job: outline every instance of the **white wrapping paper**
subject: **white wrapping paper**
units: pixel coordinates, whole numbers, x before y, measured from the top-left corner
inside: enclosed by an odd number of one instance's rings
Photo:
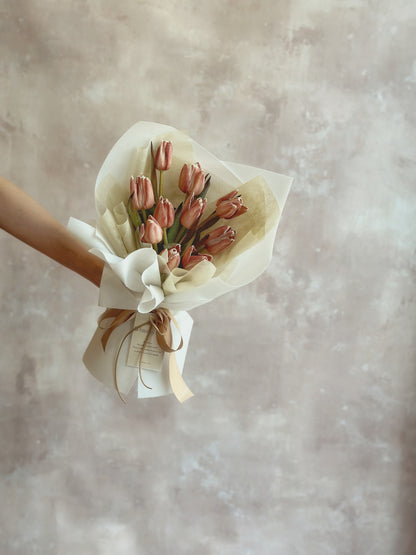
[[[172,312],[183,327],[184,346],[176,356],[181,373],[193,320],[184,312],[255,280],[267,267],[271,258],[277,228],[293,180],[289,177],[250,166],[220,161],[189,137],[169,126],[147,122],[139,122],[129,129],[114,145],[104,162],[97,177],[95,195],[98,220],[93,227],[71,217],[68,226],[69,230],[90,247],[90,251],[106,261],[100,288],[99,304],[104,307],[135,310],[146,314],[158,307],[166,308]],[[124,206],[128,201],[130,175],[151,174],[150,142],[157,146],[161,139],[171,140],[173,144],[172,166],[164,175],[164,193],[176,206],[185,198],[177,186],[179,174],[183,164],[198,161],[203,169],[212,175],[206,214],[209,214],[217,199],[233,189],[238,189],[248,207],[247,213],[232,220],[231,225],[237,232],[237,239],[232,246],[214,257],[213,264],[204,262],[187,271],[178,268],[167,277],[161,274],[162,260],[151,247],[135,250],[134,236]],[[100,342],[101,330],[97,330],[84,356],[84,363],[96,378],[110,386],[114,384],[112,367],[115,345],[133,326],[130,320],[114,332],[104,354]],[[160,374],[148,371],[146,377],[151,383],[152,390],[139,386],[138,397],[144,397],[164,395],[170,392],[166,369]],[[124,364],[126,356],[123,351],[120,355],[120,372],[118,376],[120,391],[127,394],[138,375]]]
[[[136,382],[138,398],[144,398],[162,396],[172,393],[169,381],[168,362],[168,357],[164,356],[162,369],[160,373],[143,368],[142,375],[144,383],[152,389],[146,388],[138,378],[138,370],[126,364],[129,343],[127,339],[121,348],[117,370],[117,381],[119,389],[122,394],[128,394]],[[133,327],[133,320],[129,320],[114,330],[109,340],[105,352],[102,347],[101,340],[104,331],[98,327],[83,356],[83,362],[92,375],[110,388],[114,388],[114,362],[115,354],[124,337]],[[183,311],[176,314],[175,317],[179,325],[184,343],[183,347],[176,353],[176,359],[179,370],[182,374],[192,328],[193,321],[189,314]],[[175,340],[178,340],[176,328],[172,325],[172,330]]]

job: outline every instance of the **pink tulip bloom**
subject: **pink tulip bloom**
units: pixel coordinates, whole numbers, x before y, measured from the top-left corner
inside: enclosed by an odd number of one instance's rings
[[[190,165],[184,164],[180,174],[179,181],[179,186],[180,190],[186,194],[194,194],[194,196],[198,196],[202,191],[204,187],[205,181],[205,173],[201,169],[199,163]]]
[[[243,204],[243,200],[239,195],[237,190],[235,190],[222,197],[217,201],[216,206],[216,213],[220,218],[229,219],[236,217],[244,213],[248,210]]]
[[[185,228],[190,229],[199,219],[202,215],[205,209],[207,204],[207,200],[199,198],[194,199],[194,196],[192,195],[188,196],[183,206],[180,222]]]
[[[156,244],[162,241],[163,236],[163,232],[162,228],[158,222],[153,216],[149,215],[147,219],[146,223],[141,225],[139,235],[141,242],[148,243]]]
[[[168,258],[167,263],[168,268],[172,271],[174,269],[178,267],[180,263],[180,258],[181,246],[182,245],[178,244],[176,246],[169,249],[167,251]],[[162,254],[167,250],[165,249],[160,253]]]
[[[161,171],[165,171],[169,169],[171,165],[172,160],[173,148],[172,143],[169,141],[162,140],[158,148],[155,156],[154,163],[155,168]]]
[[[167,199],[163,197],[160,197],[156,205],[153,216],[159,223],[162,228],[167,228],[171,227],[174,221],[175,214],[173,206],[171,202]]]
[[[217,254],[229,246],[235,239],[236,232],[231,227],[227,225],[223,225],[215,229],[208,234],[200,241],[200,245],[201,245],[211,254]]]
[[[152,208],[154,204],[154,198],[153,187],[150,179],[144,176],[140,176],[135,179],[135,181],[133,177],[130,178],[130,192],[132,196],[132,204],[134,209],[139,210]]]
[[[182,267],[187,270],[191,269],[199,263],[204,260],[210,261],[212,260],[212,256],[206,254],[202,255],[197,252],[194,245],[190,245],[186,250],[182,258]]]

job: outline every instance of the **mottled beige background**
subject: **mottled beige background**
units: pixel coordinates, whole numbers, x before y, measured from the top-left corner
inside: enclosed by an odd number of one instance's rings
[[[296,177],[280,228],[271,268],[256,282],[193,312],[196,324],[184,372],[196,397],[181,407],[173,397],[136,402],[132,398],[127,407],[85,371],[80,358],[95,327],[97,292],[93,286],[2,232],[0,468],[0,550],[1,554],[116,555],[276,555],[412,555],[415,551],[416,478],[415,275],[416,216],[415,159],[416,7],[412,0],[187,1],[1,0],[0,173],[20,185],[65,224],[71,214],[85,221],[94,217],[92,190],[99,167],[112,144],[134,122],[141,119],[163,122],[189,130],[192,136],[220,158],[260,166]]]

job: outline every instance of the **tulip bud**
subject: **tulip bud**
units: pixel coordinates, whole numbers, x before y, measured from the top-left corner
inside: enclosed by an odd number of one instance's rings
[[[130,198],[129,200],[131,201],[132,207],[134,210],[139,210],[138,205],[137,190],[136,181],[132,175],[130,178]]]
[[[181,171],[179,179],[179,186],[180,190],[186,194],[194,194],[194,196],[198,196],[202,191],[204,187],[205,181],[205,173],[201,169],[199,163],[197,163],[189,166],[185,163]]]
[[[139,210],[152,208],[154,204],[154,198],[153,187],[150,179],[144,176],[140,176],[135,179],[130,177],[130,189],[132,196],[132,204],[134,209]]]
[[[163,235],[163,231],[157,220],[153,216],[149,215],[145,224],[142,224],[140,228],[139,237],[141,242],[148,243],[156,244],[161,242]]]
[[[235,190],[230,193],[222,197],[217,201],[216,206],[216,213],[218,217],[226,219],[230,219],[238,216],[244,213],[248,210],[243,204],[242,198],[238,195],[238,191]]]
[[[171,248],[167,250],[167,257],[168,255],[167,265],[169,269],[171,271],[179,266],[180,262],[180,258],[181,246],[182,245],[178,244],[174,247],[171,247]],[[164,251],[163,250],[161,254],[163,254]]]
[[[130,196],[134,194],[136,191],[136,182],[134,177],[132,175],[130,178]]]
[[[162,228],[167,228],[171,227],[174,221],[174,209],[172,203],[167,199],[163,197],[160,197],[156,205],[153,216],[159,223]]]
[[[182,267],[186,270],[190,270],[199,263],[204,260],[211,261],[213,256],[207,255],[202,255],[197,252],[194,245],[190,245],[186,250],[182,258]]]
[[[190,229],[199,219],[202,215],[204,211],[207,204],[207,200],[199,198],[194,199],[194,196],[191,194],[186,200],[183,206],[180,222],[184,228]]]
[[[190,189],[190,193],[195,195],[196,196],[197,196],[201,193],[204,188],[205,180],[205,173],[201,170],[195,172]]]
[[[172,143],[169,141],[162,140],[157,150],[154,161],[154,167],[159,170],[162,171],[168,170],[170,168],[172,160],[173,148]]]
[[[211,254],[217,254],[229,246],[235,240],[235,236],[236,232],[231,227],[227,225],[223,225],[215,229],[208,234],[200,241],[198,246],[203,246]]]

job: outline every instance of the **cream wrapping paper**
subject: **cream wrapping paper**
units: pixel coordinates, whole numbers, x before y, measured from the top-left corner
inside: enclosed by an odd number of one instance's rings
[[[95,199],[98,217],[94,227],[71,217],[68,226],[69,230],[90,247],[90,251],[106,261],[100,288],[99,306],[135,310],[141,313],[147,313],[159,307],[170,310],[177,320],[183,317],[187,339],[184,346],[177,354],[179,369],[182,373],[184,357],[179,354],[186,351],[192,320],[186,320],[185,312],[252,281],[266,269],[270,261],[277,228],[293,179],[287,176],[241,164],[220,161],[185,134],[169,126],[148,122],[139,122],[129,129],[111,149],[98,174],[95,189]],[[136,249],[134,234],[125,206],[128,200],[130,175],[151,175],[150,141],[156,146],[162,138],[173,142],[173,158],[171,167],[164,175],[164,193],[176,206],[185,199],[177,185],[180,171],[184,163],[198,162],[212,177],[207,199],[208,205],[205,213],[210,215],[218,198],[234,189],[238,189],[248,209],[247,213],[228,222],[237,231],[236,241],[232,246],[214,257],[213,263],[202,262],[189,271],[178,268],[166,276],[166,266],[162,257],[151,248]],[[97,330],[84,356],[85,365],[99,380],[111,386],[114,382],[108,366],[112,348],[103,355],[98,353],[100,330]],[[152,389],[142,391],[139,384],[139,397],[165,395],[169,390],[165,371],[159,375],[151,372]],[[120,390],[126,394],[132,386],[133,374],[130,367],[124,374]],[[133,326],[128,321],[125,325],[124,334]],[[113,338],[118,340],[119,330]],[[123,352],[119,360],[126,358]]]
[[[143,382],[152,389],[146,388],[138,378],[138,369],[127,365],[126,361],[130,341],[125,341],[121,349],[117,369],[117,381],[120,392],[127,395],[137,381],[137,392],[138,398],[144,398],[162,396],[172,393],[169,378],[169,356],[164,356],[161,372],[157,372],[143,368],[142,372]],[[83,356],[83,362],[92,375],[97,379],[109,387],[115,389],[114,378],[114,364],[115,354],[125,335],[132,330],[134,324],[133,320],[129,320],[115,329],[111,335],[105,351],[102,347],[101,340],[105,330],[98,327],[89,344]],[[191,316],[186,312],[179,312],[175,316],[180,328],[184,345],[175,355],[177,364],[180,374],[182,374],[193,323]],[[179,341],[178,333],[175,326],[171,326],[175,342]]]

